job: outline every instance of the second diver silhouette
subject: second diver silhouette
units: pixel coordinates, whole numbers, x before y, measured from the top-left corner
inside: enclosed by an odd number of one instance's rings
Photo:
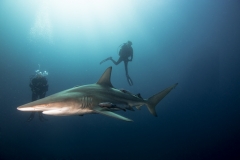
[[[32,101],[33,101],[44,98],[48,89],[48,83],[46,77],[48,74],[47,70],[46,72],[45,70],[43,73],[38,70],[37,71],[35,76],[31,77],[29,86],[30,86],[32,93]],[[46,121],[48,120],[44,118],[42,112],[38,112],[40,122],[41,121]],[[32,112],[27,120],[28,122],[32,121],[35,115],[35,112]],[[40,66],[39,64],[39,68],[40,70]]]
[[[131,87],[133,84],[133,82],[128,73],[128,62],[133,60],[133,49],[131,45],[132,45],[132,42],[130,41],[126,42],[128,43],[123,43],[121,46],[121,48],[119,52],[119,56],[120,56],[117,62],[116,61],[111,58],[113,57],[109,57],[101,61],[100,64],[102,64],[102,63],[107,61],[110,60],[116,65],[117,65],[123,61],[124,61],[126,76],[128,82]],[[129,58],[130,56],[130,60]]]

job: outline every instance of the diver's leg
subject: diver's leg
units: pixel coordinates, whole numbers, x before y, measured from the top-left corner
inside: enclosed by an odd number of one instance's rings
[[[35,112],[31,112],[31,113],[28,119],[26,120],[29,122],[33,120],[35,115]],[[32,92],[32,101],[38,100],[37,99],[38,95],[34,92]]]
[[[125,71],[125,72],[128,77],[128,61],[126,60],[124,61]]]
[[[43,121],[47,121],[47,119],[43,117],[42,111],[39,111],[38,114],[39,116],[39,120],[43,122]],[[46,93],[47,92],[42,92],[44,93],[39,94],[39,98],[41,99],[45,97]]]
[[[108,60],[112,59],[112,57],[109,57],[105,59],[100,62],[101,65],[102,63],[107,61]]]
[[[110,60],[116,65],[117,65],[123,61],[123,58],[121,57],[120,56],[117,62],[111,58]]]
[[[132,80],[128,74],[128,60],[125,60],[124,62],[126,75],[127,80],[130,86],[134,85],[133,84]]]

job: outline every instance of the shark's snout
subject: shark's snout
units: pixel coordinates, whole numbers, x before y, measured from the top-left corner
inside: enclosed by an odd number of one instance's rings
[[[17,107],[18,110],[23,111],[41,111],[43,106],[46,106],[44,105],[35,105],[32,103],[34,102],[30,103]]]

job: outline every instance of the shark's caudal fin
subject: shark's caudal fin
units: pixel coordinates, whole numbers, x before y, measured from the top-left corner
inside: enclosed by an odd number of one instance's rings
[[[157,117],[157,113],[156,112],[155,107],[168,93],[179,84],[177,83],[169,87],[158,93],[147,99],[147,104],[146,104],[148,109],[150,113]]]
[[[112,67],[108,67],[110,68],[107,68],[98,81],[97,84],[110,87],[113,87],[111,83],[111,75]]]

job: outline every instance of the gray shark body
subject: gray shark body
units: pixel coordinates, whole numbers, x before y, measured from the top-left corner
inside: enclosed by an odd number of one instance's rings
[[[110,80],[111,76],[112,67],[108,67],[96,84],[92,84],[76,87],[66,90],[60,92],[47,97],[18,107],[17,109],[21,111],[32,111],[41,112],[44,114],[58,116],[81,115],[93,113],[97,113],[105,115],[126,121],[132,121],[132,120],[115,113],[113,112],[120,110],[131,110],[135,107],[139,110],[141,106],[146,105],[152,115],[157,116],[155,109],[155,107],[177,84],[177,83],[171,86],[151,97],[147,99],[143,99],[140,95],[141,94],[135,95],[127,91],[117,89],[113,87]]]

